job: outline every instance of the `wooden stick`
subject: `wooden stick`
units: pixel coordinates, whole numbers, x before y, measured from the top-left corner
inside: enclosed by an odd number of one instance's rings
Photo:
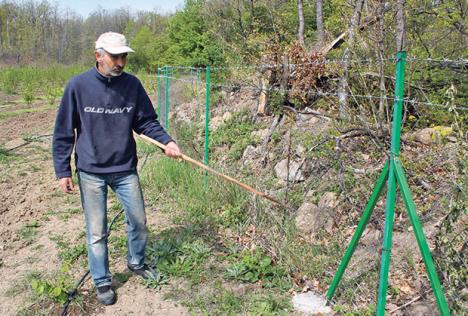
[[[180,158],[192,164],[212,173],[222,178],[239,186],[244,189],[257,195],[267,199],[285,208],[287,208],[285,205],[276,199],[245,184],[233,178],[223,174],[196,160],[186,155],[182,154]],[[166,150],[166,146],[155,140],[145,135],[141,134],[139,136],[143,139],[161,148],[161,149]]]

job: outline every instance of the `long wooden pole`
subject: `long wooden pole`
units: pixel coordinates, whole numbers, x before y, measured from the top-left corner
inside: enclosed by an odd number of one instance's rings
[[[223,174],[196,160],[186,155],[182,154],[180,158],[192,164],[212,173],[232,183],[236,184],[242,188],[257,195],[276,203],[282,207],[287,208],[283,203],[272,197],[263,192],[261,192],[233,178]],[[141,134],[139,136],[143,139],[155,145],[164,150],[166,149],[166,146],[155,140],[145,135]]]

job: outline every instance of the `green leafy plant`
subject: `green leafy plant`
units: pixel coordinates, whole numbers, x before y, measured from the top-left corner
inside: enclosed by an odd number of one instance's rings
[[[60,278],[57,282],[51,282],[39,278],[31,279],[31,286],[35,293],[39,296],[46,297],[59,304],[64,304],[67,300],[68,295],[67,292],[67,288],[63,279],[64,278]]]
[[[271,258],[258,251],[251,253],[244,253],[239,262],[232,263],[226,270],[225,275],[228,278],[235,279],[246,282],[254,283],[261,280],[267,282],[267,284],[272,285],[271,283],[284,276],[284,272],[281,268],[273,266]]]

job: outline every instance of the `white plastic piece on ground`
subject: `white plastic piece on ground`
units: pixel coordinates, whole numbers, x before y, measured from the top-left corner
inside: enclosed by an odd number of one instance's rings
[[[326,306],[327,301],[323,298],[311,292],[303,293],[298,294],[293,297],[293,305],[295,310],[299,312],[304,313],[308,315],[325,314],[331,314],[333,313],[332,309],[328,306]]]

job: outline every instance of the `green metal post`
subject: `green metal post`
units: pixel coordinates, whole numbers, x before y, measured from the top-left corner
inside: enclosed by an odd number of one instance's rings
[[[160,116],[161,114],[161,110],[160,112],[161,106],[161,90],[160,73],[160,69],[158,64],[157,69],[157,103],[158,107],[157,110],[158,120],[162,119],[161,118]]]
[[[168,130],[169,125],[168,120],[169,102],[169,78],[168,74],[169,68],[166,64],[165,69],[165,129]]]
[[[340,265],[328,290],[327,295],[327,299],[331,300],[340,281],[347,267],[352,256],[365,228],[368,223],[386,181],[389,173],[389,163],[387,162],[384,166],[379,177],[364,211],[361,219],[349,245],[342,260]]]
[[[447,316],[451,314],[447,304],[435,267],[422,227],[416,212],[416,208],[411,196],[410,190],[399,159],[397,156],[394,161],[394,169],[396,178],[407,209],[410,220],[422,255],[431,284],[438,306],[441,316]]]
[[[385,315],[386,296],[388,285],[388,274],[390,263],[393,225],[394,219],[394,212],[396,196],[396,180],[394,170],[394,158],[399,156],[400,150],[401,125],[402,111],[402,104],[404,92],[404,82],[406,55],[405,51],[398,51],[397,56],[395,95],[392,128],[392,138],[390,156],[390,164],[388,180],[385,223],[381,259],[379,285],[377,308],[377,315],[381,316]]]
[[[210,85],[211,75],[210,66],[206,66],[206,96],[205,117],[205,142],[204,161],[205,165],[209,165],[209,132],[210,100]]]

